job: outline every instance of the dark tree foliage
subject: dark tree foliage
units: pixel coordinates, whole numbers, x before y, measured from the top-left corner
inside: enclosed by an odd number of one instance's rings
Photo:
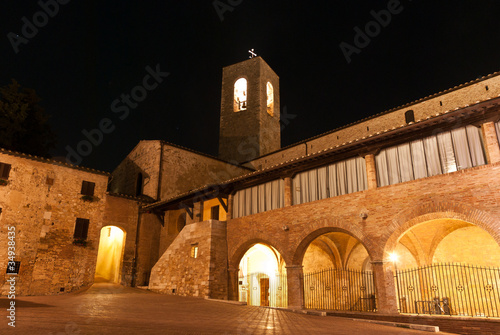
[[[49,117],[43,108],[38,104],[40,100],[36,93],[33,89],[23,88],[12,78],[12,83],[6,86],[0,87],[0,147],[7,149],[49,158],[49,150],[55,146],[56,137],[47,123]]]

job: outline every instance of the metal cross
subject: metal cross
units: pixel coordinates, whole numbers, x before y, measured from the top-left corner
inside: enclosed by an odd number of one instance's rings
[[[254,49],[250,49],[252,50],[248,50],[248,51],[250,54],[249,58],[252,58],[257,56],[257,55],[254,51]]]

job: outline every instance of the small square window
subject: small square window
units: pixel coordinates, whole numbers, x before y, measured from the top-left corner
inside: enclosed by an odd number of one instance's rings
[[[6,180],[9,178],[10,171],[11,169],[11,165],[9,164],[4,163],[0,163],[0,178]]]
[[[88,231],[89,225],[89,219],[77,218],[76,221],[74,235],[74,239],[81,240],[86,240],[87,238]]]
[[[46,184],[49,185],[53,185],[54,183],[54,178],[47,177],[46,180]]]
[[[19,273],[20,265],[21,262],[19,261],[14,261],[15,265],[11,265],[13,264],[10,262],[8,264],[6,273],[9,274],[17,274]]]
[[[190,257],[193,258],[197,258],[198,254],[198,244],[196,243],[197,244],[192,244],[191,247]]]
[[[86,181],[83,181],[82,183],[81,194],[84,195],[92,196],[94,195],[95,183]]]

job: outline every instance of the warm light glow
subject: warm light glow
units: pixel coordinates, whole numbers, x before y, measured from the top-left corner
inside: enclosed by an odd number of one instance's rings
[[[267,111],[272,117],[274,114],[274,92],[272,84],[269,81],[267,84]]]
[[[115,226],[106,226],[101,229],[101,233],[97,258],[95,275],[116,283],[119,283],[123,249],[124,246],[125,234],[121,229]]]
[[[395,253],[394,252],[389,254],[389,258],[393,263],[394,261],[394,263],[398,261],[399,256]]]
[[[234,89],[234,110],[235,112],[248,109],[247,108],[247,80],[244,78],[240,78],[235,82]]]

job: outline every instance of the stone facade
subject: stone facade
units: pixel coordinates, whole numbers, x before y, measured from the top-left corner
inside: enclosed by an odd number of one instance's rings
[[[0,269],[7,269],[7,232],[10,227],[15,227],[15,245],[16,261],[20,261],[20,270],[15,293],[22,295],[41,295],[72,291],[91,284],[93,280],[100,230],[102,226],[104,209],[107,199],[106,191],[108,174],[88,169],[75,168],[64,164],[6,151],[0,151],[0,162],[12,165],[7,185],[0,187],[0,205],[2,209],[0,231]],[[86,245],[75,245],[73,237],[77,218],[89,219],[88,234]],[[85,201],[81,195],[82,181],[95,182],[94,201]],[[2,276],[2,294],[6,294],[7,286],[5,280],[8,276]]]
[[[174,241],[153,268],[149,288],[154,291],[165,293],[219,299],[227,299],[227,243],[225,223],[217,220],[210,220],[191,224],[184,227]],[[197,248],[196,256],[194,252],[193,248]]]

